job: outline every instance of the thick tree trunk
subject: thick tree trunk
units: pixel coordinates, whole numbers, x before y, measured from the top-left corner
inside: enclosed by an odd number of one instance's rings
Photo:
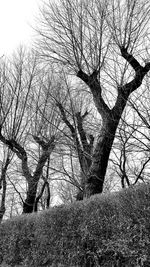
[[[23,204],[23,213],[32,213],[34,211],[34,207],[36,196],[37,189],[38,183],[37,181],[33,181],[28,183],[28,187],[27,196]]]
[[[6,193],[7,185],[6,178],[7,170],[11,160],[10,161],[9,155],[10,154],[8,154],[4,167],[3,166],[1,170],[0,185],[0,189],[2,189],[1,201],[0,212],[0,222],[1,222],[5,213],[6,207],[5,209]]]
[[[114,121],[111,117],[103,124],[100,135],[97,142],[94,153],[93,152],[92,162],[88,176],[87,182],[85,190],[85,197],[89,197],[94,194],[101,193],[102,193],[103,189],[103,186],[109,158],[115,135],[119,121],[120,118],[118,118]]]

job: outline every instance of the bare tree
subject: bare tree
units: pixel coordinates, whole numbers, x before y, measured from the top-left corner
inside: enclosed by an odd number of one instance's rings
[[[59,168],[62,175],[66,175],[66,176],[70,181],[78,190],[77,196],[77,200],[83,199],[83,193],[84,195],[86,181],[90,167],[91,163],[91,159],[93,151],[94,145],[94,140],[96,136],[97,132],[95,125],[97,121],[95,109],[91,104],[90,95],[85,95],[80,89],[78,92],[78,85],[72,85],[69,80],[65,73],[61,69],[61,73],[57,73],[57,81],[61,79],[61,84],[57,84],[57,90],[54,92],[50,92],[51,96],[54,100],[56,104],[57,111],[61,119],[61,133],[62,137],[59,146],[61,152],[58,156],[62,161],[63,166]],[[65,165],[64,157],[61,157],[62,153],[68,158],[67,165],[73,161],[75,162],[69,166],[72,173],[70,176],[65,169]],[[73,165],[78,162],[80,172],[76,173],[77,165],[74,169]]]
[[[22,50],[20,50],[18,56],[13,59],[12,63],[7,64],[3,70],[1,78],[1,102],[0,113],[1,117],[0,134],[0,141],[10,149],[17,157],[21,164],[22,174],[27,183],[27,187],[26,198],[23,202],[23,213],[29,213],[33,211],[37,193],[38,183],[42,175],[44,167],[54,149],[55,146],[57,126],[57,121],[53,107],[49,101],[49,99],[44,90],[46,80],[50,87],[50,79],[44,77],[45,74],[40,69],[38,64],[36,55],[32,54],[27,54]]]
[[[120,124],[119,124],[110,157],[109,168],[113,170],[116,181],[120,184],[122,188],[128,187],[137,183],[142,182],[147,182],[149,179],[149,171],[148,171],[150,164],[150,160],[149,153],[147,149],[148,141],[145,134],[146,134],[145,128],[143,123],[138,117],[136,113],[129,104],[121,119]]]
[[[93,194],[102,192],[110,153],[120,119],[128,101],[129,96],[141,86],[144,78],[150,69],[148,44],[149,46],[149,30],[148,26],[150,14],[150,1],[126,0],[99,1],[95,0],[90,1],[84,0],[59,0],[61,1],[46,2],[42,10],[41,25],[38,30],[40,36],[39,45],[41,54],[47,61],[63,65],[69,72],[74,74],[87,86],[86,91],[91,93],[95,107],[100,115],[102,120],[102,125],[99,131],[99,136],[92,156],[91,163],[86,184],[86,190],[85,195],[89,196]]]
[[[68,135],[65,136],[66,141],[69,134],[69,141],[72,141],[72,149],[74,149],[75,153],[77,156],[79,162],[80,170],[80,186],[79,191],[77,195],[77,200],[79,200],[83,199],[83,198],[87,176],[91,165],[91,158],[93,150],[94,142],[94,138],[93,134],[90,130],[90,129],[87,130],[88,127],[84,127],[85,123],[89,125],[87,118],[89,114],[87,106],[88,106],[88,102],[84,103],[84,105],[83,106],[83,101],[81,101],[81,96],[79,97],[72,97],[71,95],[70,88],[66,88],[69,90],[69,104],[70,102],[69,109],[68,109],[67,105],[64,106],[60,99],[55,99],[56,103],[56,105],[58,108],[60,112],[61,118],[63,122],[67,127],[69,131]],[[71,145],[71,142],[69,142],[69,145]],[[79,106],[79,102],[81,103]]]

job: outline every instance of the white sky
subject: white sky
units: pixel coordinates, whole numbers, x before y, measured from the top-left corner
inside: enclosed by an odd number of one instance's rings
[[[4,54],[10,54],[21,44],[30,44],[35,34],[34,30],[32,29],[31,25],[35,26],[35,17],[37,17],[38,9],[39,5],[40,7],[41,0],[0,0],[0,57]]]

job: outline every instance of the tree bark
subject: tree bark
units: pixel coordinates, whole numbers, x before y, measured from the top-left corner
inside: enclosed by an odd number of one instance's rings
[[[92,162],[91,167],[89,172],[86,186],[85,191],[85,196],[88,197],[94,194],[101,193],[102,193],[103,189],[103,186],[107,169],[108,162],[112,146],[114,140],[117,127],[119,122],[119,117],[116,122],[112,119],[108,117],[107,121],[102,127],[101,132],[98,139],[92,158]]]
[[[32,179],[29,183],[28,181],[28,186],[27,195],[25,200],[23,204],[23,213],[32,213],[34,211],[34,207],[36,198],[36,195],[38,183],[37,181],[32,181]]]
[[[6,192],[7,184],[6,180],[6,176],[7,170],[11,160],[10,161],[9,155],[8,155],[5,163],[1,170],[0,185],[0,189],[2,189],[1,205],[0,208],[0,222],[1,222],[5,213],[6,208],[5,208]]]
[[[38,210],[38,205],[39,201],[41,198],[44,192],[45,188],[46,187],[48,182],[46,181],[45,181],[41,189],[41,191],[37,197],[36,198],[34,202],[35,202],[34,207],[34,212],[37,212]]]

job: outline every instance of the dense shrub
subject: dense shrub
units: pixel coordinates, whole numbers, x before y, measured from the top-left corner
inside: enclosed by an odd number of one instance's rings
[[[46,211],[35,214],[27,215],[23,215],[12,219],[2,223],[0,227],[0,262],[2,267],[6,263],[11,266],[38,267],[47,266],[60,267],[64,266],[77,267],[112,266],[116,265],[121,267],[126,266],[150,266],[150,185],[142,185],[109,194],[96,195],[86,200],[69,205],[64,205],[52,208]]]

